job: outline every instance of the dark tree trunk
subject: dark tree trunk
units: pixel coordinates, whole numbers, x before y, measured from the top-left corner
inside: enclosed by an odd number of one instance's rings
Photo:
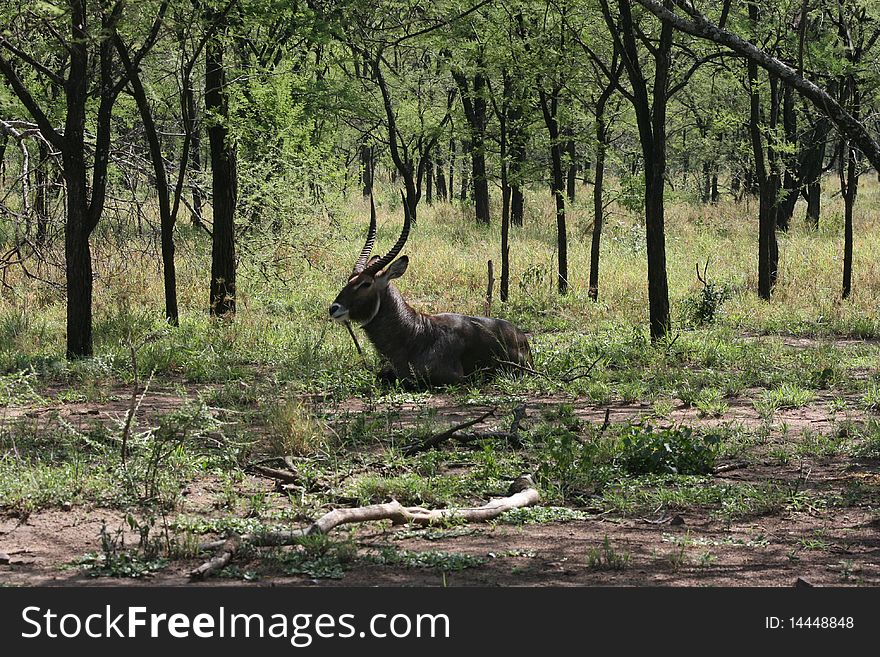
[[[711,164],[707,161],[703,161],[702,166],[702,183],[700,189],[700,199],[703,204],[709,204],[711,197],[711,189],[712,179]]]
[[[654,62],[654,83],[650,97],[640,60],[629,0],[617,0],[620,22],[619,26],[614,22],[606,1],[602,0],[603,15],[610,31],[619,41],[621,56],[633,89],[632,102],[636,116],[645,169],[645,210],[650,334],[653,341],[663,338],[671,329],[665,249],[664,188],[666,168],[666,119],[669,78],[671,64],[670,57],[673,34],[671,26],[664,22],[661,28],[658,44],[652,50]]]
[[[236,154],[227,127],[229,116],[227,83],[223,59],[224,48],[222,36],[210,38],[206,44],[205,103],[207,113],[217,119],[210,124],[207,131],[210,145],[213,201],[212,261],[210,291],[210,313],[216,317],[235,313],[236,303],[235,215],[237,200],[237,187]],[[218,18],[210,8],[206,13],[209,25]]]
[[[853,216],[859,181],[856,153],[847,140],[844,140],[843,148],[845,152],[841,154],[840,172],[841,184],[841,190],[844,202],[844,217],[845,221],[844,230],[843,281],[842,288],[842,298],[847,299],[851,295],[852,285],[853,243]],[[846,164],[846,170],[844,175],[844,160]]]
[[[150,158],[155,178],[160,218],[161,255],[163,264],[163,275],[166,321],[173,326],[178,326],[179,320],[176,284],[175,247],[173,235],[175,222],[171,207],[171,196],[159,138],[148,99],[137,70],[133,68],[129,55],[121,39],[115,38],[116,47],[128,73],[132,90],[142,121],[147,141]]]
[[[486,128],[488,121],[488,104],[485,95],[487,80],[483,73],[477,72],[473,77],[472,83],[462,72],[453,70],[453,76],[458,87],[466,119],[468,123],[470,139],[471,173],[473,196],[475,204],[475,216],[477,223],[488,225],[490,221],[489,206],[489,192],[486,168]]]
[[[509,171],[508,179],[510,190],[510,221],[512,225],[522,227],[524,214],[524,197],[522,176],[526,161],[526,145],[527,137],[522,125],[523,117],[522,106],[517,101],[511,108],[509,116]]]
[[[808,224],[815,230],[819,229],[820,216],[821,212],[821,186],[819,182],[812,182],[807,189],[807,209],[806,216]]]
[[[463,164],[460,170],[460,179],[461,177],[459,198],[462,203],[467,201],[470,189],[467,166]],[[471,144],[468,140],[462,141],[462,151],[463,159],[469,155],[471,150]]]
[[[603,196],[605,161],[608,133],[604,115],[604,103],[601,98],[597,105],[595,122],[596,152],[593,193],[594,219],[592,234],[589,281],[589,298],[594,302],[598,300],[600,252],[600,243],[604,217],[604,203]]]
[[[360,146],[359,152],[360,162],[360,179],[362,190],[362,194],[364,198],[368,198],[372,195],[373,187],[374,168],[373,155],[373,148],[363,140]]]
[[[758,293],[760,298],[767,300],[771,298],[776,279],[778,266],[778,248],[776,240],[777,195],[779,187],[779,177],[774,168],[771,140],[775,123],[778,83],[771,78],[771,115],[767,137],[768,143],[766,157],[761,133],[762,125],[757,65],[750,59],[747,66],[750,94],[750,110],[749,129],[759,196]],[[749,12],[752,22],[757,24],[758,16],[757,4],[749,3]]]
[[[788,230],[798,196],[800,184],[796,176],[794,164],[790,163],[786,166],[782,182],[782,191],[777,214],[777,228],[783,232]],[[783,88],[782,111],[783,129],[787,143],[794,145],[798,140],[796,116],[794,106],[794,90],[786,84]]]
[[[568,293],[567,238],[565,203],[566,181],[563,169],[563,146],[560,136],[558,117],[559,95],[562,87],[555,87],[548,93],[543,88],[539,90],[542,111],[550,140],[550,151],[552,174],[551,189],[555,200],[557,227],[557,286],[559,294],[564,295]]]
[[[565,129],[567,161],[567,197],[569,202],[574,203],[576,196],[576,192],[577,172],[578,168],[576,156],[576,143],[574,139],[574,132],[572,126],[567,126]]]
[[[6,163],[5,158],[8,142],[8,135],[4,132],[0,132],[0,185],[5,185],[6,179]]]
[[[438,157],[436,169],[436,194],[437,198],[445,201],[449,200],[448,195],[448,191],[445,173],[444,172],[444,164],[439,145],[438,148]]]
[[[448,192],[447,197],[449,201],[453,200],[455,185],[454,187],[455,178],[456,154],[456,143],[454,138],[451,138],[449,142],[449,165],[448,188]]]
[[[430,155],[426,155],[425,174],[425,192],[426,202],[429,206],[433,204],[433,192],[434,170],[434,164]]]
[[[83,157],[84,152],[68,152],[63,154],[63,166],[67,192],[67,201],[65,231],[65,252],[67,295],[67,343],[66,354],[68,359],[91,357],[93,352],[92,327],[93,274],[89,240],[90,236],[86,182],[86,167]]]
[[[820,181],[823,171],[827,139],[830,128],[830,123],[824,116],[819,118],[805,137],[807,145],[800,164],[800,172],[801,184],[805,189],[807,208],[806,217],[808,225],[817,230],[819,226],[821,207],[821,185]]]

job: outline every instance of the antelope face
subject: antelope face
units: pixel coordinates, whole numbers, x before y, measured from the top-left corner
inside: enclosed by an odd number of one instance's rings
[[[406,242],[411,224],[410,215],[404,198],[405,221],[401,234],[397,242],[385,256],[370,256],[376,238],[376,208],[371,195],[370,203],[371,207],[370,224],[366,242],[356,262],[348,282],[339,293],[329,309],[330,317],[337,322],[355,321],[364,326],[376,317],[381,305],[382,297],[391,280],[402,275],[408,266],[408,259],[405,255],[394,261]]]
[[[339,322],[352,321],[363,324],[367,323],[374,318],[380,307],[382,294],[389,284],[391,280],[400,276],[404,273],[408,265],[408,256],[402,256],[390,265],[386,270],[373,274],[368,266],[366,271],[353,274],[346,285],[339,293],[329,309],[330,317],[335,321]],[[379,257],[374,257],[371,262],[379,261]]]

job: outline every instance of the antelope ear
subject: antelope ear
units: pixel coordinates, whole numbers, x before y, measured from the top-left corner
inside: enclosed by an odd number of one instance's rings
[[[408,266],[408,257],[404,255],[399,258],[386,268],[377,278],[382,280],[386,284],[393,279],[398,278],[404,274]]]

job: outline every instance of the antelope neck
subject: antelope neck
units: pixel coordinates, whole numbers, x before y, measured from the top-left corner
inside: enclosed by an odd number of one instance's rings
[[[361,325],[368,337],[380,353],[388,357],[401,349],[402,345],[407,345],[419,334],[423,332],[424,328],[417,312],[412,309],[393,286],[389,286],[381,297],[374,315],[366,322]]]
[[[367,326],[371,322],[375,319],[379,312],[381,307],[381,295],[377,295],[376,303],[374,310],[368,319],[360,324],[362,328]]]

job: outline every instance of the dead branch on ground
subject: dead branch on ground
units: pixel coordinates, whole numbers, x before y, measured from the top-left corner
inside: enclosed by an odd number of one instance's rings
[[[485,522],[493,519],[510,510],[536,505],[540,500],[540,495],[535,488],[527,488],[507,497],[493,499],[483,506],[471,508],[456,508],[432,510],[419,507],[405,507],[395,500],[388,503],[361,507],[331,510],[308,527],[296,530],[270,531],[239,536],[235,535],[221,541],[202,545],[203,550],[221,548],[218,554],[189,573],[192,580],[204,579],[228,565],[238,550],[245,544],[257,547],[274,547],[300,544],[308,536],[328,533],[341,525],[374,521],[389,520],[395,525],[410,523],[425,526],[440,524],[452,521]]]

